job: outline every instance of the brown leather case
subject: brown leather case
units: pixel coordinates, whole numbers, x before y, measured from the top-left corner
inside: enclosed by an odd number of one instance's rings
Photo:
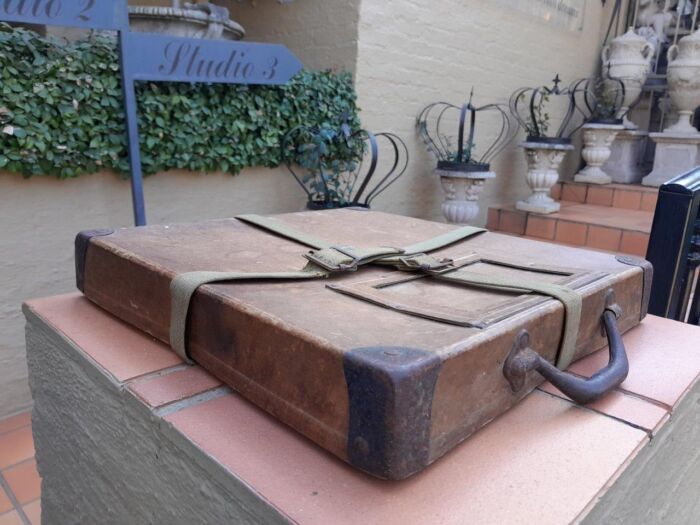
[[[555,362],[562,336],[564,306],[556,300],[541,296],[461,286],[386,267],[367,266],[354,273],[333,274],[329,279],[306,281],[256,281],[201,286],[192,299],[187,328],[188,351],[193,360],[254,403],[355,467],[385,479],[402,479],[420,471],[498,415],[509,409],[543,380],[537,372],[528,373],[524,388],[514,394],[503,373],[504,363],[522,329],[530,331],[530,346],[548,361]],[[82,232],[76,240],[77,285],[90,300],[125,321],[167,343],[169,338],[171,280],[180,273],[201,270],[260,272],[295,271],[305,266],[306,247],[235,219],[190,224]],[[646,261],[486,232],[438,251],[435,255],[455,259],[476,258],[469,270],[569,284],[583,296],[583,312],[576,349],[576,359],[607,346],[600,322],[610,288],[623,312],[617,323],[622,333],[637,325],[646,313],[651,268]],[[381,213],[349,210],[281,214],[277,219],[311,235],[344,246],[406,246],[443,234],[455,226]],[[532,265],[533,272],[507,267],[509,261]]]

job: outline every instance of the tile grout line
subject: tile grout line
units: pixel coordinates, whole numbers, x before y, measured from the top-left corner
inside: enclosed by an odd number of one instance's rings
[[[0,474],[0,487],[5,490],[8,498],[12,504],[14,509],[17,513],[22,521],[24,525],[32,525],[26,514],[25,514],[22,506],[16,498],[8,483],[5,479],[1,471]],[[10,510],[8,513],[12,511]]]
[[[16,431],[21,430],[27,427],[31,427],[31,422],[16,428],[2,432],[0,432],[0,437],[4,436],[8,434]]]

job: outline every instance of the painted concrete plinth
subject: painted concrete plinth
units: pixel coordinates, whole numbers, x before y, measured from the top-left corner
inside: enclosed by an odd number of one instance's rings
[[[644,185],[658,187],[675,177],[694,169],[700,164],[700,133],[691,134],[664,132],[650,134],[650,138],[656,143],[656,151],[653,171],[642,181]]]
[[[645,140],[649,135],[647,131],[624,130],[619,133],[616,138],[611,147],[611,155],[607,162],[604,164],[602,169],[611,177],[613,182],[625,184],[633,184],[638,183],[642,180],[644,173],[640,166],[640,160],[642,157]]]
[[[436,172],[439,176],[445,195],[445,199],[442,205],[443,214],[448,222],[455,224],[469,224],[479,216],[479,198],[483,190],[486,180],[495,178],[496,174],[492,172],[463,172],[437,169]]]
[[[577,174],[574,179],[577,183],[599,184],[603,185],[612,183],[612,178],[603,170],[603,166],[610,157],[611,153],[611,146],[619,132],[624,131],[624,125],[599,124],[591,123],[583,126],[582,130],[584,146],[582,154],[587,166]]]
[[[569,144],[556,144],[533,142],[525,142],[521,144],[527,155],[528,169],[526,180],[533,193],[527,199],[516,202],[516,209],[533,213],[548,214],[560,211],[560,204],[550,197],[550,191],[559,178],[558,169],[567,152],[575,148]]]

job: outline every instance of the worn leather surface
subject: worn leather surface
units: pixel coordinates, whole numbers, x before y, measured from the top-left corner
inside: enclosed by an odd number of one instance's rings
[[[564,307],[557,301],[508,292],[457,286],[428,279],[410,279],[385,289],[374,287],[377,294],[437,312],[453,309],[493,320],[485,327],[461,326],[410,315],[329,289],[326,285],[351,286],[368,281],[395,279],[395,270],[369,266],[357,272],[333,275],[327,280],[272,282],[263,281],[203,286],[193,297],[188,325],[188,350],[194,360],[255,403],[343,459],[348,460],[349,402],[344,363],[345,355],[359,348],[405,347],[433,353],[441,361],[430,406],[428,463],[438,458],[483,425],[513,405],[543,380],[534,372],[523,391],[513,395],[501,369],[517,335],[524,327],[531,332],[532,348],[553,362],[561,340]],[[308,262],[303,256],[309,248],[232,219],[192,224],[117,230],[114,235],[92,238],[85,260],[84,294],[95,303],[164,342],[168,342],[170,311],[169,283],[177,274],[195,271],[285,272],[301,270]],[[614,255],[582,250],[487,232],[434,253],[437,257],[500,259],[567,268],[576,274],[603,274],[579,289],[584,302],[576,355],[577,359],[606,345],[600,322],[607,290],[612,287],[624,314],[619,324],[623,333],[639,323],[642,309],[642,269],[617,262]],[[350,210],[333,210],[280,215],[277,219],[338,245],[362,247],[410,245],[455,229],[450,225],[379,213]],[[566,277],[498,266],[485,261],[469,266],[472,271],[560,282]]]

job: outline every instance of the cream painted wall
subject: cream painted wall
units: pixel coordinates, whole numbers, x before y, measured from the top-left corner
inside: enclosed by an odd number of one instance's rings
[[[73,245],[75,234],[81,230],[105,227],[124,227],[132,225],[129,183],[110,173],[99,174],[68,180],[40,177],[25,180],[18,175],[0,172],[0,318],[0,418],[28,407],[32,401],[28,392],[21,303],[27,299],[75,291]],[[303,194],[291,177],[283,170],[250,169],[235,177],[223,174],[199,175],[191,173],[171,172],[145,178],[145,192],[149,222],[154,223],[184,222],[233,216],[242,213],[268,213],[298,211],[304,206]]]
[[[604,10],[599,0],[587,0],[583,32],[569,31],[519,11],[511,11],[501,3],[472,0],[444,0],[428,2],[420,0],[362,0],[356,80],[364,126],[376,131],[393,130],[407,141],[412,158],[409,171],[391,192],[377,201],[377,206],[394,212],[441,220],[440,206],[442,195],[437,177],[432,174],[436,162],[426,152],[415,131],[415,117],[423,107],[434,101],[445,100],[461,105],[475,87],[475,103],[506,102],[517,87],[549,83],[557,72],[566,81],[592,74],[598,66],[601,39],[607,26],[613,1]],[[521,132],[517,139],[492,166],[498,174],[497,180],[487,182],[482,201],[481,223],[485,223],[486,208],[493,203],[510,203],[529,193],[524,180],[525,156],[517,146],[524,136]],[[573,177],[581,155],[570,153],[562,172],[565,178]],[[485,134],[493,133],[493,129],[485,126]]]

